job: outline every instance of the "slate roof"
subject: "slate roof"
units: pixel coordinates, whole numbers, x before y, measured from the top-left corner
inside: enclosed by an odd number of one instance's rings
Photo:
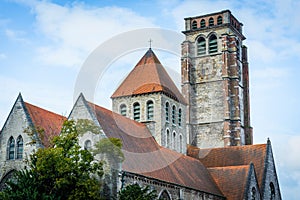
[[[40,138],[42,142],[42,143],[45,147],[49,147],[50,143],[50,140],[55,136],[59,135],[62,127],[63,123],[67,118],[63,116],[49,111],[36,106],[26,102],[24,102],[24,104],[35,128],[44,130],[44,133],[42,138]]]
[[[134,68],[125,79],[113,94],[110,98],[115,98],[119,97],[136,95],[150,93],[158,92],[162,92],[174,99],[182,103],[187,104],[184,98],[158,59],[154,53],[151,48],[150,48],[141,59]]]
[[[155,140],[145,125],[143,124],[127,118],[111,111],[94,104],[90,103],[88,104],[95,114],[103,130],[107,137],[112,137],[121,139],[123,144],[122,148],[125,158],[124,162],[122,164],[122,169],[125,171],[139,174],[186,187],[220,196],[223,196],[213,179],[207,170],[198,159],[195,159],[165,148],[160,146]]]
[[[249,173],[250,167],[250,165],[241,165],[243,166],[238,166],[218,167],[208,168],[209,171],[212,176],[220,189],[226,198],[228,200],[234,200],[243,199]]]
[[[263,181],[266,159],[267,159],[267,147],[269,144],[269,142],[266,144],[247,145],[243,146],[235,146],[216,148],[200,149],[196,147],[192,146],[188,146],[188,155],[199,159],[207,168],[222,167],[238,166],[245,165],[249,165],[253,163],[257,177],[257,179],[260,189]],[[228,179],[227,186],[230,182]],[[236,168],[231,168],[234,169]]]

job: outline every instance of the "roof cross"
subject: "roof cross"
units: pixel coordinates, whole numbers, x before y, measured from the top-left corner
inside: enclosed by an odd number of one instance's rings
[[[151,45],[153,41],[150,37],[150,40],[148,41],[150,46],[150,50],[151,49]]]

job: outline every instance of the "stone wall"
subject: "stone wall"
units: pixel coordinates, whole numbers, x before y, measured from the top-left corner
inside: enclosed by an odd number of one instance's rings
[[[0,180],[9,172],[14,169],[19,170],[26,166],[26,159],[30,159],[30,156],[34,150],[41,147],[41,144],[37,137],[35,130],[33,128],[31,120],[28,114],[21,96],[19,96],[14,105],[5,123],[0,135]],[[10,137],[14,137],[15,144],[14,159],[8,160],[8,141]],[[23,139],[23,153],[21,159],[17,159],[16,149],[17,139],[20,135]]]
[[[271,145],[271,143],[268,139],[267,148],[267,156],[265,166],[265,176],[261,187],[262,199],[268,199],[277,200],[281,200],[281,195],[278,181],[275,164],[274,160]],[[273,186],[273,187],[271,186],[272,184]],[[272,195],[272,199],[271,197]]]
[[[187,136],[186,133],[186,121],[185,116],[186,108],[184,104],[178,102],[173,99],[162,93],[148,93],[150,94],[145,94],[127,97],[119,97],[113,99],[112,107],[113,111],[117,113],[121,113],[120,108],[121,105],[126,105],[127,111],[126,116],[131,119],[133,119],[133,104],[137,102],[140,104],[140,114],[141,112],[140,122],[146,124],[149,130],[159,144],[168,148],[173,149],[181,153],[186,153]],[[153,120],[147,120],[147,101],[152,100],[154,104],[154,115]],[[175,132],[176,136],[176,140],[170,145],[167,144],[167,129],[171,135]],[[173,104],[176,108],[175,119],[175,123],[172,123],[172,110]],[[166,120],[166,105],[167,101],[169,104],[169,120]],[[178,116],[178,111],[180,108],[182,113],[181,118],[181,125],[179,125]],[[180,137],[182,137],[182,140],[180,144]]]
[[[162,193],[167,193],[171,200],[176,199],[181,200],[185,199],[202,200],[223,200],[226,198],[217,196],[207,193],[189,188],[186,188],[182,186],[166,182],[141,175],[127,172],[123,172],[122,171],[123,175],[121,174],[120,178],[120,182],[123,183],[123,188],[131,184],[137,184],[141,187],[144,187],[149,186],[151,190],[155,190],[158,197],[159,198]]]

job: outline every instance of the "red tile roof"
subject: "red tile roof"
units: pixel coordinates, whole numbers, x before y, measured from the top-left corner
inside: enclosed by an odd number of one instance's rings
[[[103,130],[107,137],[112,137],[121,139],[123,144],[122,148],[125,158],[124,162],[122,164],[122,170],[129,172],[136,173],[161,180],[191,188],[213,194],[223,196],[206,168],[201,163],[199,160],[190,157],[159,146],[145,125],[136,121],[129,119],[111,111],[96,105],[89,103],[91,110],[93,110]]]
[[[44,130],[44,134],[43,135],[40,139],[41,139],[42,143],[45,147],[49,147],[51,139],[55,136],[59,135],[62,127],[63,122],[68,118],[65,117],[57,114],[25,102],[24,103],[32,121],[35,128]]]
[[[208,168],[209,171],[220,189],[226,198],[228,200],[241,200],[243,199],[247,181],[250,168],[250,165],[244,165],[242,166],[236,166],[220,167]]]
[[[162,92],[174,99],[182,103],[186,104],[185,100],[172,80],[154,53],[150,48],[146,53],[141,59],[130,73],[113,94],[111,97],[112,98],[142,94],[157,92]]]
[[[255,145],[235,146],[219,148],[204,149],[200,149],[192,146],[188,146],[188,155],[198,159],[208,168],[216,167],[239,166],[244,165],[248,165],[252,162],[254,166],[256,173],[259,186],[261,188],[264,175],[265,166],[265,162],[267,154],[267,144],[259,144]]]

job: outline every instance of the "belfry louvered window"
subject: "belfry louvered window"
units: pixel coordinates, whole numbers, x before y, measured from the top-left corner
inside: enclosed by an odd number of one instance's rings
[[[125,104],[122,104],[120,107],[120,113],[122,116],[126,116],[127,115],[126,112],[127,114],[127,109]]]
[[[197,21],[193,21],[192,24],[192,29],[197,29]]]
[[[200,28],[205,28],[206,27],[206,23],[204,19],[203,18],[200,22]]]
[[[172,110],[172,123],[175,124],[176,108],[175,105],[173,105]]]
[[[133,119],[137,121],[140,121],[140,104],[136,102],[135,104],[134,102],[133,109]]]
[[[209,39],[209,53],[216,53],[218,50],[217,37],[215,35],[211,35]]]
[[[178,111],[178,125],[181,126],[182,124],[182,111],[180,108]]]
[[[154,114],[154,107],[153,100],[152,102],[151,100],[147,102],[147,120],[153,120]]]
[[[197,41],[197,55],[202,55],[206,54],[206,42],[204,38],[203,37],[199,37]]]
[[[15,141],[13,137],[11,136],[8,141],[7,149],[8,155],[8,160],[12,160],[14,159],[15,151]]]
[[[17,148],[16,152],[17,150],[17,154],[16,157],[17,155],[16,159],[22,159],[23,157],[23,140],[22,136],[19,136],[17,139]]]
[[[167,121],[169,121],[169,103],[167,102],[165,106],[166,122]]]
[[[215,19],[211,18],[209,20],[209,26],[213,26],[214,24],[214,20]]]
[[[221,25],[223,23],[223,19],[222,16],[219,16],[217,19],[217,25]]]

